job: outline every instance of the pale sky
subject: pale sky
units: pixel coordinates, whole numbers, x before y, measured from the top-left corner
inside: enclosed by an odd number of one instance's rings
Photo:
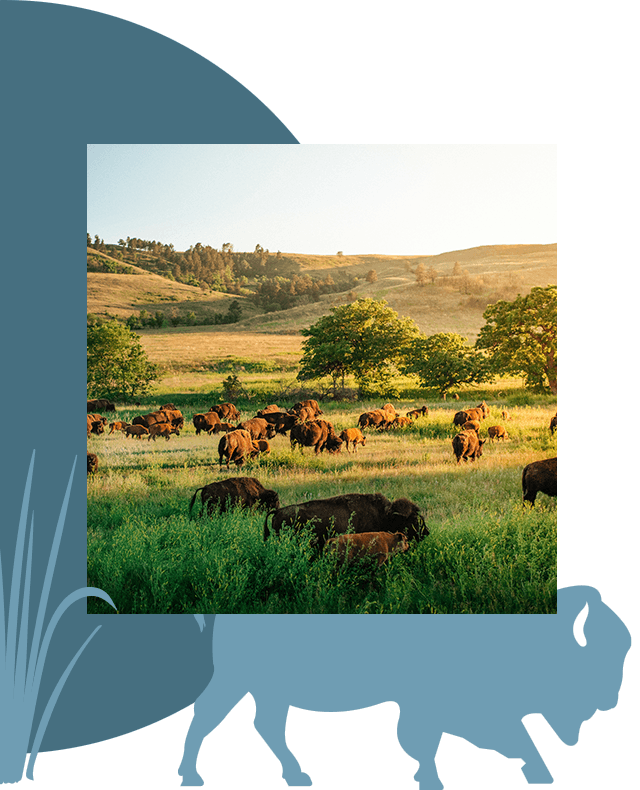
[[[557,242],[556,205],[556,145],[88,145],[88,232],[112,243],[128,236],[174,244],[181,251],[198,242],[218,248],[230,241],[236,251],[252,251],[257,243],[273,252],[317,254],[370,254],[409,255],[432,254],[490,244],[544,244]]]

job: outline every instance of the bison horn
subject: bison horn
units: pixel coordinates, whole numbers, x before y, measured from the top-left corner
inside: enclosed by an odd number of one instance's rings
[[[582,647],[586,646],[587,642],[584,632],[584,627],[589,611],[589,606],[587,602],[576,618],[573,625],[573,633],[577,643]]]

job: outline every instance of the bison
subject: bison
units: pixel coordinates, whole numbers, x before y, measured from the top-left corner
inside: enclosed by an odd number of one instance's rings
[[[476,420],[470,420],[465,422],[462,428],[463,431],[472,430],[479,434],[480,426],[480,422]]]
[[[489,408],[485,401],[481,401],[483,402],[476,407],[482,411],[483,415],[484,418],[488,417],[489,413]]]
[[[206,413],[200,413],[194,414],[192,419],[197,435],[204,431],[209,434],[214,433],[218,433],[221,429],[221,420],[216,412],[210,412]]]
[[[336,435],[332,425],[328,422],[323,420],[318,420],[310,422],[297,424],[292,427],[290,433],[290,442],[292,451],[298,445],[302,454],[304,446],[313,447],[316,455],[326,449],[331,452],[339,451],[343,441]]]
[[[101,419],[95,419],[96,415],[87,415],[87,437],[92,433],[98,435],[104,433],[105,428],[104,424]]]
[[[109,435],[116,431],[124,431],[128,425],[128,423],[121,421],[116,421],[109,424],[110,432],[109,430]]]
[[[405,551],[410,547],[405,534],[398,532],[392,534],[388,532],[365,532],[358,534],[346,534],[331,538],[325,543],[325,549],[336,553],[339,562],[350,562],[365,557],[375,557],[379,566],[386,562],[391,555]]]
[[[294,413],[293,414],[286,412],[278,411],[264,414],[262,418],[272,425],[273,425],[277,434],[285,435],[293,426],[300,421],[298,415]]]
[[[282,411],[280,407],[276,404],[272,404],[257,412],[255,416],[258,417],[263,417],[268,414]]]
[[[541,492],[553,497],[557,496],[557,457],[534,462],[529,464],[523,469],[522,478],[523,502],[529,502],[534,505],[537,494]]]
[[[279,498],[277,492],[265,488],[256,478],[248,477],[236,477],[212,483],[197,489],[192,497],[189,507],[190,516],[198,494],[201,490],[201,500],[202,508],[200,516],[205,509],[210,516],[214,509],[218,508],[220,512],[225,512],[229,506],[239,506],[243,508],[260,507],[271,510],[279,508]]]
[[[184,419],[182,413],[178,410],[158,410],[158,411],[143,415],[139,415],[132,420],[132,424],[137,425],[142,425],[148,428],[153,424],[158,423],[170,423],[179,429],[184,428]]]
[[[453,418],[453,425],[458,427],[462,427],[465,423],[471,420],[472,418],[467,410],[463,410],[456,412]]]
[[[232,403],[223,403],[211,407],[209,411],[212,411],[217,413],[221,420],[227,421],[232,420],[237,421],[241,415],[239,411]]]
[[[425,404],[423,407],[413,410],[409,411],[406,416],[411,419],[416,419],[422,416],[428,416],[429,411],[427,406]]]
[[[260,455],[266,455],[270,454],[271,450],[270,444],[267,440],[263,439],[253,440],[254,449],[256,447]]]
[[[247,458],[255,457],[259,452],[254,446],[251,435],[248,431],[241,429],[236,429],[222,436],[218,445],[219,462],[221,467],[224,458],[226,461],[226,465],[229,469],[230,462],[234,462],[237,467],[243,465]]]
[[[379,430],[385,429],[394,418],[390,413],[385,411],[382,409],[375,409],[361,414],[358,420],[358,427],[362,430],[368,427],[374,427]]]
[[[87,401],[87,413],[103,411],[115,411],[115,404],[107,399],[95,399]]]
[[[125,428],[125,435],[127,438],[131,436],[135,436],[139,439],[144,436],[149,434],[149,430],[146,426],[140,425],[130,425]]]
[[[349,451],[349,445],[351,444],[355,454],[358,443],[364,447],[366,444],[366,438],[358,428],[350,428],[342,431],[340,435],[340,438],[345,445],[348,453]]]
[[[412,419],[406,416],[397,415],[394,419],[389,422],[386,427],[388,429],[403,428],[408,427],[412,425]]]
[[[299,402],[295,403],[291,410],[291,411],[296,412],[303,408],[308,408],[312,410],[315,417],[323,413],[319,406],[318,402],[315,400],[306,400]]]
[[[480,440],[477,433],[473,430],[459,432],[452,440],[453,450],[459,465],[461,458],[465,461],[469,460],[473,461],[482,455],[482,446],[486,440]]]
[[[499,440],[504,440],[509,438],[508,434],[506,430],[503,426],[498,425],[494,426],[491,426],[487,429],[489,438],[492,442],[494,439]]]
[[[384,532],[403,532],[410,540],[428,536],[429,531],[417,505],[406,498],[401,498],[392,502],[380,493],[366,494],[352,493],[290,505],[276,510],[272,518],[271,530],[277,535],[285,525],[289,525],[299,529],[309,527],[314,533],[314,544],[322,548],[329,537],[350,532],[358,533],[375,531]],[[264,529],[265,540],[270,536],[270,531],[268,523],[270,514],[267,514]]]
[[[252,418],[239,424],[238,428],[249,432],[252,438],[256,440],[273,438],[276,433],[276,428],[271,424],[262,418]]]
[[[99,463],[98,461],[98,457],[95,453],[87,452],[87,475],[94,473],[98,467]]]
[[[557,428],[557,412],[551,420],[549,426],[549,430],[553,436],[554,432]]]
[[[178,437],[180,434],[179,429],[173,425],[168,423],[157,423],[150,426],[149,431],[148,440],[154,439],[154,442],[158,436],[163,436],[168,441],[173,433]]]

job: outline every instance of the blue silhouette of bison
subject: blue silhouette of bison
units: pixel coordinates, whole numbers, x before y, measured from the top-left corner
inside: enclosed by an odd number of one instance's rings
[[[616,706],[625,656],[631,644],[629,632],[620,619],[602,602],[597,589],[573,586],[558,591],[558,615],[397,615],[391,616],[323,615],[217,616],[213,641],[214,674],[209,684],[197,700],[179,771],[185,785],[203,785],[195,764],[204,737],[215,728],[248,691],[256,702],[255,727],[283,765],[283,777],[290,786],[312,784],[285,743],[285,726],[289,705],[313,711],[346,711],[395,700],[399,705],[398,739],[404,750],[421,764],[415,776],[422,790],[439,790],[442,786],[434,762],[443,731],[463,737],[480,747],[497,750],[507,757],[524,759],[523,773],[529,783],[549,783],[553,780],[521,721],[529,713],[542,713],[564,743],[576,744],[581,724],[596,712]],[[583,634],[587,644],[575,630],[586,614]]]

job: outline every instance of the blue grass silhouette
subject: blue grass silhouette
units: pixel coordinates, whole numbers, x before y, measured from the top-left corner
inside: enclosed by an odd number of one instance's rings
[[[34,724],[34,715],[41,680],[49,645],[57,624],[64,613],[74,602],[89,596],[98,596],[116,608],[108,594],[98,588],[86,587],[72,592],[58,605],[45,628],[45,615],[69,501],[77,457],[74,461],[53,539],[32,632],[30,636],[30,595],[32,588],[32,576],[34,516],[31,512],[26,562],[24,558],[29,505],[35,455],[34,449],[29,467],[20,514],[7,612],[5,603],[2,559],[0,555],[0,709],[2,716],[0,727],[0,783],[14,783],[22,779],[29,741]],[[26,773],[28,779],[33,779],[33,767],[51,714],[66,680],[79,657],[100,627],[99,625],[81,646],[58,681],[37,725]]]

